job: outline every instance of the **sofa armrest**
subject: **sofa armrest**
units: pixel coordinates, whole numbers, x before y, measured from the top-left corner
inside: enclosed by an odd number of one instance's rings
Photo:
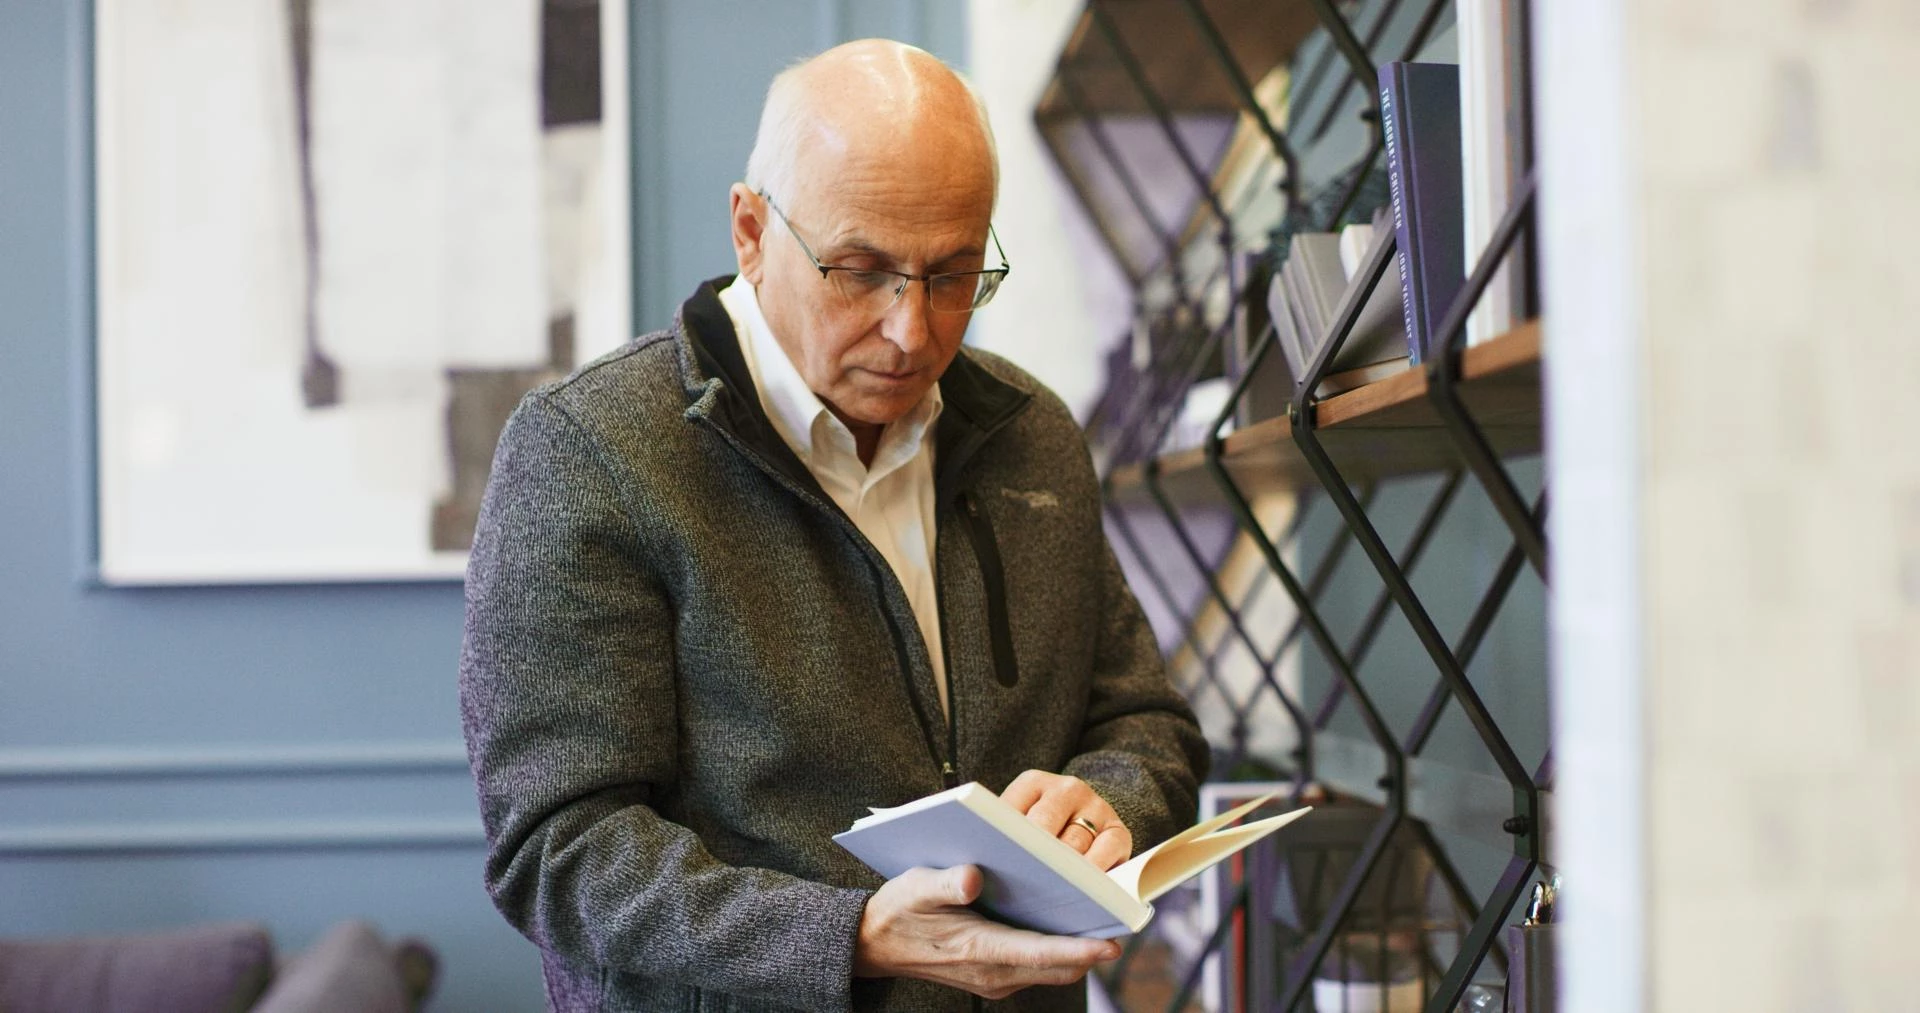
[[[146,934],[42,940],[0,940],[0,1009],[12,1013],[63,1013],[137,1011],[156,1013],[240,1013],[250,1008],[265,990],[273,971],[272,941],[265,927],[254,923],[224,923]]]

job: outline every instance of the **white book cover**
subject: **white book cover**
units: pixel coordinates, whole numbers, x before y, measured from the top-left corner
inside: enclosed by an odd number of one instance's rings
[[[1274,273],[1269,289],[1268,302],[1269,318],[1275,330],[1274,340],[1285,362],[1291,386],[1297,385],[1305,375],[1305,356],[1294,319],[1294,312],[1287,289],[1284,267]]]
[[[1518,184],[1508,128],[1509,60],[1505,48],[1513,0],[1458,0],[1457,11],[1460,81],[1465,270],[1470,274],[1480,259]],[[1467,344],[1478,344],[1511,330],[1515,323],[1515,278],[1510,257],[1492,280],[1467,322]]]
[[[1329,374],[1353,370],[1407,356],[1400,304],[1400,292],[1397,265],[1392,263],[1368,298],[1350,334],[1330,368]],[[1307,288],[1308,316],[1324,339],[1329,334],[1352,284],[1342,247],[1345,237],[1331,233],[1304,233],[1295,237],[1293,257],[1300,261],[1300,277]]]

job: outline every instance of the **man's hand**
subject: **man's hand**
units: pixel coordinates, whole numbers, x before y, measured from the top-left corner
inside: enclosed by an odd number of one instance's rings
[[[1093,964],[1118,957],[1121,946],[1111,941],[1055,936],[1011,928],[990,921],[965,907],[978,897],[984,880],[973,865],[942,870],[914,868],[887,882],[868,900],[859,929],[854,958],[854,974],[859,977],[913,977],[961,989],[995,1001],[1034,984],[1064,985],[1079,981]]]
[[[1131,835],[1110,805],[1085,782],[1077,778],[1029,769],[1017,777],[1002,794],[1002,799],[1026,815],[1030,821],[1083,854],[1100,869],[1107,870],[1129,858],[1132,852]],[[1092,824],[1095,831],[1077,822],[1076,818]]]

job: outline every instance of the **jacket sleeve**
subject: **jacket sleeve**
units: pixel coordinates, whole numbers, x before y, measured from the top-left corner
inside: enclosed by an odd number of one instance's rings
[[[470,558],[460,684],[463,723],[487,837],[486,884],[498,908],[517,929],[561,960],[810,1009],[846,1009],[849,1003],[854,941],[869,892],[828,886],[777,872],[724,865],[686,828],[662,817],[656,809],[673,792],[677,757],[674,614],[634,509],[636,490],[620,488],[599,447],[565,411],[536,392],[521,404],[502,435]]]
[[[1211,757],[1191,708],[1169,681],[1153,632],[1096,521],[1098,601],[1102,621],[1095,650],[1086,722],[1076,755],[1062,771],[1087,781],[1115,810],[1132,835],[1137,854],[1196,821],[1198,784],[1206,775]]]

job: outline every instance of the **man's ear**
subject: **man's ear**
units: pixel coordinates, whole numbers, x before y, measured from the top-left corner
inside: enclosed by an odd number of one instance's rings
[[[756,288],[761,282],[764,251],[764,235],[763,200],[743,183],[735,183],[729,189],[731,238],[736,254],[739,275]]]

